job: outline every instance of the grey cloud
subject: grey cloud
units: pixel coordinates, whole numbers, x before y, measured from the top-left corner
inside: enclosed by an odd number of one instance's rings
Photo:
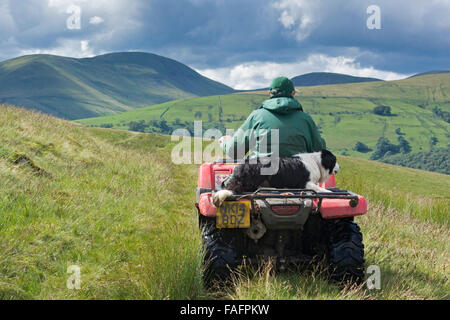
[[[226,67],[253,61],[273,61],[284,63],[305,59],[312,54],[325,54],[329,56],[355,56],[361,64],[403,73],[448,67],[450,52],[450,24],[448,18],[450,11],[450,2],[443,0],[426,1],[350,0],[342,1],[328,0],[279,0],[275,1],[251,0],[244,1],[232,0],[152,0],[116,1],[51,0],[54,5],[49,7],[49,2],[35,0],[11,1],[0,3],[0,26],[2,30],[0,37],[0,58],[10,58],[25,50],[54,48],[64,43],[64,39],[76,41],[88,40],[90,49],[94,53],[117,51],[139,50],[152,52],[168,56],[200,69]],[[82,7],[82,29],[75,31],[64,28],[68,14],[63,10],[70,2]],[[367,30],[366,25],[366,7],[375,3],[381,7],[382,30]],[[89,24],[90,19],[96,15],[105,20],[99,24]],[[300,37],[297,32],[305,32]],[[292,15],[291,21],[286,15]]]

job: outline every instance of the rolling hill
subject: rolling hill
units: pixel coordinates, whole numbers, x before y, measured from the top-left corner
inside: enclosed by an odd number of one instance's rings
[[[204,77],[185,65],[173,60],[153,54],[136,52],[127,52],[102,55],[92,58],[79,59],[48,55],[31,55],[5,61],[0,63],[0,102],[22,106],[67,119],[76,119],[114,114],[150,105],[183,98],[231,93],[234,89]]]
[[[440,148],[448,148],[450,124],[448,118],[450,110],[450,74],[437,74],[416,77],[398,81],[374,82],[306,87],[298,87],[299,92],[298,98],[307,113],[311,114],[322,132],[329,148],[337,153],[369,159],[373,153],[380,137],[384,137],[396,145],[398,139],[405,139],[410,145],[413,152],[422,152]],[[223,133],[225,128],[237,129],[251,112],[267,98],[267,92],[256,91],[243,93],[174,101],[148,107],[112,116],[79,120],[78,122],[92,126],[103,126],[121,129],[130,129],[141,131],[171,133],[175,128],[188,127],[192,131],[193,121],[202,120],[204,128],[218,127]],[[391,111],[390,117],[374,114],[374,108],[378,106],[389,106]],[[373,151],[364,153],[354,150],[357,142],[363,143]],[[140,126],[130,127],[130,122],[141,122]]]
[[[414,77],[426,75],[441,74],[446,73],[450,73],[450,70],[433,70],[435,71],[430,71],[422,73],[416,74],[412,76],[411,77],[411,78]]]
[[[269,272],[269,266],[256,273],[244,272],[234,285],[219,292],[205,292],[201,279],[201,244],[194,204],[198,165],[174,165],[171,160],[171,151],[174,145],[169,136],[87,127],[24,109],[0,104],[0,184],[0,299],[213,299],[217,298],[246,299],[448,299],[449,288],[448,269],[450,180],[445,175],[410,169],[354,158],[338,156],[342,169],[337,178],[338,186],[364,195],[369,201],[369,213],[356,219],[363,231],[367,265],[378,265],[381,270],[381,290],[369,290],[364,287],[343,289],[327,281],[324,276],[316,271]],[[81,290],[69,290],[66,286],[69,275],[67,271],[72,264],[81,267]],[[211,141],[204,141],[204,147]]]
[[[295,86],[315,86],[335,84],[342,84],[353,83],[366,82],[383,81],[375,78],[359,77],[342,74],[323,72],[313,72],[315,73],[310,73],[295,77],[291,79]]]

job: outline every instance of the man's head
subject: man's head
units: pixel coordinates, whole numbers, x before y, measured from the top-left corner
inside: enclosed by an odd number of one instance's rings
[[[273,80],[269,90],[269,94],[271,98],[286,97],[293,97],[295,94],[295,88],[293,82],[289,79],[285,77],[279,77]]]

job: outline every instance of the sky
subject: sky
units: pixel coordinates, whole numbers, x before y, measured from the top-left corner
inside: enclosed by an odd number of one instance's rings
[[[281,75],[291,77],[311,72],[333,72],[391,80],[401,79],[420,72],[450,69],[450,0],[214,0],[0,0],[0,61],[28,54],[45,53],[80,58],[113,52],[136,51],[150,52],[180,61],[206,76],[237,89],[251,89],[267,87],[273,78]]]

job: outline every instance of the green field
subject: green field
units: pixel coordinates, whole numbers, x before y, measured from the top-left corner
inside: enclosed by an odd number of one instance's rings
[[[359,140],[373,150],[379,138],[385,137],[395,144],[399,135],[395,131],[399,130],[412,147],[412,152],[428,151],[432,148],[448,148],[450,124],[433,113],[433,108],[438,108],[443,111],[450,112],[450,73],[445,74],[427,75],[398,81],[361,83],[312,87],[298,87],[299,92],[298,99],[320,128],[329,148],[336,153],[368,159],[372,153],[362,153],[353,149]],[[169,126],[168,134],[175,128],[190,125],[195,121],[203,120],[204,127],[209,127],[237,129],[254,109],[259,107],[267,97],[266,92],[250,92],[244,93],[173,101],[111,116],[79,120],[78,122],[90,126],[106,126],[128,130],[130,121],[144,121],[148,126],[147,131],[159,131],[152,122],[164,120]],[[373,108],[380,105],[390,106],[393,116],[380,116],[372,112]],[[434,137],[438,143],[432,146],[429,140]]]
[[[367,264],[381,267],[381,290],[369,290],[364,287],[343,289],[326,281],[323,275],[312,271],[277,273],[270,272],[270,264],[256,272],[244,271],[231,288],[210,292],[204,290],[201,279],[202,252],[194,204],[198,165],[174,165],[169,158],[173,145],[168,136],[88,127],[22,109],[1,105],[0,126],[0,299],[300,299],[448,299],[450,290],[449,273],[449,254],[450,238],[449,223],[450,181],[446,175],[398,167],[350,157],[338,157],[342,170],[337,180],[338,185],[366,196],[369,202],[368,214],[356,219],[363,230]],[[66,288],[67,268],[77,264],[81,269],[81,290],[70,290]],[[242,94],[237,99],[246,99]]]

